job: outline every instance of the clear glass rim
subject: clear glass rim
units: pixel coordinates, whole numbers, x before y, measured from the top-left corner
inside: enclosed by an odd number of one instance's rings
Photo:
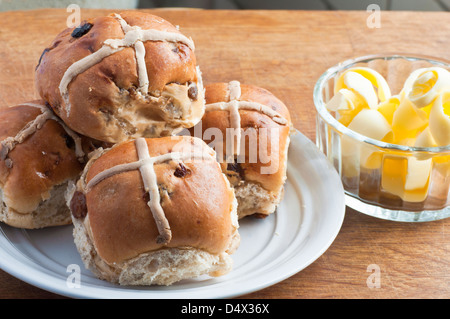
[[[443,59],[429,56],[396,53],[394,54],[376,54],[357,57],[348,59],[333,66],[326,70],[319,78],[315,85],[313,93],[313,98],[316,110],[323,120],[337,131],[358,141],[372,145],[382,149],[397,150],[407,152],[432,153],[446,153],[450,152],[450,145],[437,147],[414,147],[384,142],[367,137],[350,129],[336,120],[326,108],[325,104],[322,97],[322,91],[327,81],[339,72],[349,68],[356,63],[367,62],[379,59],[387,60],[402,59],[413,61],[425,61],[438,66],[442,66],[450,69],[450,61]]]

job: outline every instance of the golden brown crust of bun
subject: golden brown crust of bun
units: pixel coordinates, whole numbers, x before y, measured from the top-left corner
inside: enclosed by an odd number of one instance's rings
[[[174,127],[190,127],[194,125],[189,118],[171,118],[170,107],[177,97],[173,90],[185,88],[188,83],[199,81],[194,52],[185,44],[160,41],[145,41],[145,62],[149,81],[148,96],[143,96],[138,92],[139,82],[138,68],[135,48],[129,47],[108,56],[75,77],[69,82],[67,99],[62,97],[59,87],[68,68],[76,62],[95,53],[104,45],[104,41],[110,39],[122,39],[124,35],[121,25],[113,14],[88,20],[92,27],[87,33],[77,38],[72,37],[73,28],[69,28],[61,32],[44,52],[36,69],[36,86],[41,96],[74,131],[98,140],[114,143],[140,136],[159,136],[158,134],[169,134]],[[136,25],[145,30],[152,29],[180,34],[176,27],[159,17],[144,12],[128,11],[119,14],[131,26]],[[202,111],[204,100],[202,87],[197,102],[192,102],[193,113]],[[148,130],[149,121],[163,121],[156,130]],[[137,126],[138,121],[144,121],[146,126]],[[125,112],[128,107],[133,112]],[[180,93],[186,94],[187,89]],[[167,92],[167,99],[163,96]],[[160,99],[155,101],[154,97]]]
[[[17,213],[28,214],[32,213],[42,201],[50,197],[50,192],[52,188],[67,181],[78,177],[82,167],[75,153],[73,141],[62,126],[56,120],[47,120],[43,125],[21,143],[17,144],[8,154],[7,159],[0,159],[0,187],[3,193],[3,203],[11,210]],[[39,108],[27,105],[18,105],[12,107],[0,109],[0,142],[9,137],[13,137],[30,122],[42,113]],[[32,101],[33,104],[46,105],[41,101]],[[0,151],[4,147],[0,145]]]
[[[236,230],[231,214],[235,200],[233,191],[214,158],[214,153],[209,149],[213,160],[191,161],[183,161],[188,173],[181,178],[174,175],[179,163],[172,161],[154,165],[161,198],[161,204],[172,231],[172,239],[167,245],[157,244],[158,230],[148,204],[149,197],[144,190],[141,174],[138,170],[129,171],[111,176],[94,186],[86,193],[87,216],[93,241],[99,256],[108,263],[116,263],[133,258],[141,254],[164,248],[197,248],[213,254],[219,254],[227,249]],[[116,145],[97,158],[90,161],[85,169],[86,180],[78,183],[77,190],[84,192],[82,184],[89,182],[93,177],[109,168],[119,164],[135,162],[138,158],[134,140]],[[201,140],[190,137],[165,137],[161,138],[146,139],[149,151],[152,157],[171,152],[181,146],[200,145],[207,147]]]
[[[284,125],[279,124],[272,120],[269,116],[257,111],[251,110],[239,110],[241,121],[241,128],[249,134],[245,138],[245,162],[239,162],[241,173],[245,176],[245,180],[255,182],[259,184],[268,191],[279,193],[285,181],[286,173],[286,165],[287,149],[289,142],[289,138],[291,127],[291,120],[288,108],[276,97],[272,93],[265,89],[252,85],[241,84],[241,95],[237,101],[243,101],[256,102],[268,106],[286,119],[288,123]],[[230,116],[230,111],[215,110],[205,112],[201,124],[203,133],[209,128],[217,128],[221,130],[224,141],[223,154],[226,154],[226,129],[231,127]],[[259,128],[267,128],[268,136],[267,155],[274,154],[270,161],[259,155],[259,142],[257,146],[258,154],[255,162],[250,162],[250,138],[251,134],[256,134],[254,140],[259,141]],[[229,96],[228,83],[212,83],[205,86],[205,92],[206,104],[229,101]],[[277,144],[270,143],[270,133],[272,128],[279,128],[279,139]],[[273,174],[262,174],[262,167],[269,167],[274,164],[279,168]],[[212,140],[205,139],[205,141],[208,145]],[[272,162],[272,160],[278,161],[278,164]]]

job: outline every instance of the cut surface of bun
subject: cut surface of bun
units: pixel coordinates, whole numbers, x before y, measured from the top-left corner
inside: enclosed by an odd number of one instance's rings
[[[38,228],[68,224],[72,221],[64,199],[65,188],[69,181],[75,182],[82,170],[82,153],[81,146],[77,149],[76,144],[80,146],[78,136],[64,125],[42,101],[33,101],[21,105],[0,109],[0,220],[14,227],[27,228]]]
[[[134,11],[126,11],[84,21],[78,28],[69,28],[61,32],[43,53],[36,69],[36,85],[40,95],[65,122],[68,126],[78,133],[100,141],[115,143],[139,137],[156,137],[173,134],[182,129],[194,126],[202,117],[204,110],[204,91],[201,74],[196,62],[194,43],[169,22],[155,15]]]
[[[215,276],[227,273],[232,267],[231,255],[236,249],[239,243],[238,225],[236,211],[237,203],[232,189],[215,158],[214,152],[198,138],[174,136],[170,137],[139,139],[120,143],[107,150],[100,151],[88,162],[80,180],[68,193],[67,198],[75,227],[74,232],[75,243],[86,267],[101,279],[125,285],[168,285],[180,280],[206,274]],[[152,201],[155,197],[155,190],[159,197],[157,204]],[[160,228],[165,219],[165,228]]]

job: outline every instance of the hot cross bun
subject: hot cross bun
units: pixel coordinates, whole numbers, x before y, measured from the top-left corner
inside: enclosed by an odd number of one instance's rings
[[[64,194],[69,181],[77,180],[82,170],[86,149],[82,147],[84,143],[81,137],[71,130],[47,107],[43,101],[33,101],[28,103],[0,109],[0,221],[15,227],[30,229],[69,224],[71,223],[71,217],[65,201]]]
[[[80,179],[68,192],[68,204],[72,212],[75,242],[84,263],[99,278],[124,285],[169,285],[180,280],[207,274],[214,276],[223,275],[232,269],[231,255],[239,245],[238,221],[236,213],[236,201],[233,190],[215,158],[214,151],[201,140],[194,137],[175,137],[142,138],[117,144],[110,149],[100,150],[88,162]]]
[[[36,69],[36,85],[41,98],[48,102],[58,116],[73,130],[83,135],[105,142],[115,143],[139,137],[156,137],[174,134],[182,129],[194,126],[202,117],[204,110],[204,91],[201,74],[196,62],[194,42],[169,22],[157,16],[137,11],[128,11],[95,18],[86,21],[76,28],[69,28],[61,32],[43,52]]]
[[[288,109],[284,103],[267,90],[253,85],[242,84],[238,81],[232,81],[228,83],[214,83],[205,85],[206,95],[205,113],[202,119],[190,132],[197,137],[201,137],[204,141],[216,150],[224,172],[228,177],[234,189],[238,202],[238,214],[239,218],[251,215],[259,217],[266,217],[274,212],[282,199],[286,177],[287,159],[290,136],[292,131],[290,115]]]

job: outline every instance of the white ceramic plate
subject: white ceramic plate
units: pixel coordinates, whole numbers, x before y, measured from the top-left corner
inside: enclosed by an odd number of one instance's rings
[[[180,282],[168,287],[124,287],[111,284],[97,279],[84,267],[73,242],[72,227],[68,226],[37,230],[21,230],[4,225],[0,225],[0,267],[12,275],[30,284],[61,295],[76,298],[160,298],[195,299],[230,298],[256,291],[277,283],[300,271],[312,263],[328,249],[340,230],[345,212],[344,190],[336,172],[324,156],[308,138],[298,132],[292,137],[289,151],[288,174],[284,199],[276,213],[264,219],[243,218],[240,222],[241,245],[233,256],[234,268],[229,274],[216,278],[206,276]],[[79,287],[74,287],[73,265],[81,270]]]

